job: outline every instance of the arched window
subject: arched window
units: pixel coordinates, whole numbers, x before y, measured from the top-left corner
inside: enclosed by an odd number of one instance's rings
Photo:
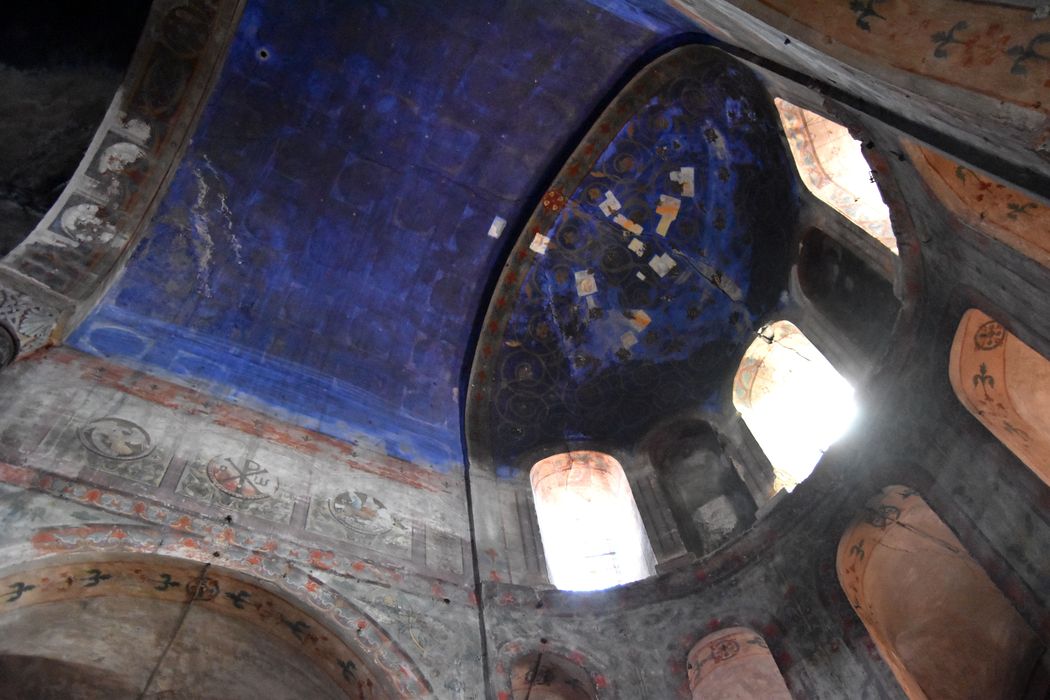
[[[953,342],[949,367],[951,383],[958,398],[967,409],[1045,482],[1050,486],[1050,361],[1004,329],[1001,324],[977,309],[970,309],[962,318]]]
[[[534,465],[530,475],[538,521],[550,579],[557,588],[581,591],[603,589],[648,577],[655,573],[655,560],[627,479],[620,464],[609,455],[591,451],[575,451],[547,457]]]
[[[734,379],[733,403],[769,460],[776,476],[775,489],[784,488],[791,490],[811,473],[825,450],[848,429],[856,414],[852,388],[797,327],[787,321],[779,321],[760,329],[758,336],[745,353]]]
[[[989,700],[1027,697],[1025,690],[1042,650],[1039,639],[950,530],[915,491],[901,486],[890,486],[872,499],[842,537],[836,554],[839,581],[875,643],[910,698],[980,698]]]
[[[898,252],[888,210],[871,173],[870,167],[863,154],[861,142],[854,139],[846,127],[831,120],[777,98],[775,101],[790,148],[804,184],[813,194],[864,230],[894,253]]]
[[[691,650],[688,656],[689,684],[693,700],[790,700],[791,696],[780,672],[763,638],[752,630],[742,627],[724,629],[704,637]]]
[[[512,672],[512,691],[514,700],[591,700],[595,698],[594,685],[584,669],[565,658],[551,653],[537,653],[522,658],[515,662]]]

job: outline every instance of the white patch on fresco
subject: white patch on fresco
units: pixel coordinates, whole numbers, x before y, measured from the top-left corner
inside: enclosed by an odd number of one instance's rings
[[[487,232],[488,237],[495,239],[499,239],[506,226],[507,222],[503,217],[495,216]]]
[[[643,231],[643,227],[630,219],[618,213],[614,218],[613,221],[627,231],[635,235],[640,235]]]
[[[654,257],[650,260],[649,265],[660,277],[664,277],[672,269],[676,266],[676,261],[669,255],[665,253]]]
[[[136,118],[128,119],[122,112],[119,118],[122,129],[131,137],[140,143],[144,144],[148,142],[151,136],[151,129],[148,123]]]
[[[550,241],[550,237],[537,233],[530,245],[530,250],[540,255],[545,255]]]
[[[588,270],[574,272],[577,293],[581,298],[595,293],[598,291],[596,280],[593,274]]]
[[[604,200],[599,204],[599,208],[605,216],[609,217],[621,209],[621,204],[611,191],[606,191]]]
[[[100,173],[105,174],[110,172],[119,173],[141,158],[145,157],[145,152],[137,145],[126,142],[121,142],[112,145],[105,149],[98,162],[98,169]]]
[[[680,211],[681,201],[677,198],[670,196],[661,194],[659,197],[659,203],[655,211],[660,217],[656,230],[659,235],[666,236],[669,230],[669,226],[677,217]]]
[[[678,170],[670,173],[669,177],[671,181],[680,184],[682,191],[681,193],[683,197],[693,197],[695,194],[695,167],[683,167]]]

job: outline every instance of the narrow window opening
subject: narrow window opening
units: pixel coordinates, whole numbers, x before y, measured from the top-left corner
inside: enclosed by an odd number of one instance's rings
[[[774,490],[791,490],[811,473],[828,447],[846,432],[857,414],[853,389],[797,327],[787,321],[780,321],[761,328],[758,336],[745,353],[734,380],[733,403],[771,463],[775,476]]]
[[[1017,338],[991,317],[976,309],[971,309],[964,314],[953,342],[949,368],[951,383],[959,400],[981,423],[1045,482],[1050,486],[1050,361]]]
[[[862,143],[853,138],[846,127],[822,116],[777,98],[775,101],[791,151],[802,180],[810,192],[861,228],[896,255],[898,250],[890,219],[889,211],[880,193],[870,166],[864,156]]]
[[[530,475],[540,532],[551,582],[560,589],[582,591],[599,590],[646,578],[655,573],[655,559],[628,482],[620,464],[609,455],[591,451],[575,451],[552,456],[535,464]]]

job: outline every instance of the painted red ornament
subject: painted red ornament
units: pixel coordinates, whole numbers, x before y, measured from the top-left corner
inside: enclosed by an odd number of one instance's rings
[[[565,207],[567,200],[564,194],[559,190],[554,189],[547,192],[542,199],[542,204],[545,209],[552,212],[557,212]]]

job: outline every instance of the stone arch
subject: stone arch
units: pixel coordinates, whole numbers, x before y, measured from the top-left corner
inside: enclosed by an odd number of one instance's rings
[[[244,0],[154,0],[125,77],[75,172],[49,210],[24,240],[0,260],[0,325],[13,332],[19,357],[63,339],[89,310],[138,239],[166,187],[199,118],[243,9]]]
[[[181,627],[172,628],[170,646],[178,649],[172,665],[206,665],[202,673],[216,675],[217,661],[239,662],[223,644],[237,646],[237,638],[261,640],[260,674],[285,662],[297,664],[291,678],[315,678],[319,697],[349,697],[362,699],[431,697],[431,687],[412,661],[372,618],[334,588],[287,563],[249,552],[226,551],[215,558],[207,543],[194,537],[170,538],[157,529],[136,526],[92,525],[37,530],[28,541],[0,550],[1,561],[10,562],[0,572],[0,626],[25,631],[50,620],[46,633],[30,645],[6,649],[19,638],[5,632],[4,648],[0,648],[0,667],[22,661],[39,668],[50,666],[48,643],[61,644],[67,635],[55,634],[55,625],[67,619],[80,626],[86,616],[103,624],[110,613],[147,622],[141,628],[162,636],[163,620],[153,625],[152,611],[166,616],[167,622],[189,619],[189,630],[212,630],[216,636],[216,660],[179,642]],[[56,667],[56,677],[70,679],[100,670],[66,650],[59,656],[73,666]],[[182,670],[173,669],[167,681],[162,663],[167,658],[161,652],[151,673],[150,688],[165,690],[164,682],[177,684]],[[128,656],[150,656],[148,638],[125,651]],[[63,617],[61,607],[76,604],[77,614]],[[143,680],[133,674],[117,683]],[[107,639],[110,648],[124,648]]]
[[[791,696],[764,639],[757,633],[747,627],[729,627],[707,635],[693,646],[688,655],[688,666],[689,684],[692,700],[752,700],[758,698],[765,700],[790,700]]]
[[[952,344],[949,368],[950,380],[957,397],[967,410],[1047,484],[1050,485],[1050,361],[1009,332],[996,320],[979,310],[970,308],[962,317]]]
[[[517,637],[502,643],[496,648],[494,657],[496,674],[493,678],[493,689],[500,700],[517,700],[520,693],[530,693],[529,700],[545,697],[549,700],[595,700],[608,697],[617,697],[614,680],[607,672],[608,660],[593,656],[590,652],[564,643],[559,639],[538,639]],[[525,680],[529,676],[535,677],[535,670],[551,665],[550,684],[541,685]],[[560,692],[564,695],[537,695],[537,691]]]
[[[901,486],[889,486],[869,501],[844,534],[836,551],[839,582],[883,657],[910,698],[1023,698],[1043,648],[1036,635],[943,521],[914,490]]]

